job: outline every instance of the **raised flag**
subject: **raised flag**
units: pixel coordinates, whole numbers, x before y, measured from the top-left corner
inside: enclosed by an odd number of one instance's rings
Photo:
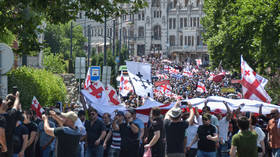
[[[32,100],[31,109],[36,112],[37,117],[40,117],[41,119],[42,114],[44,111],[44,110],[41,106],[39,102],[35,96],[34,96]]]
[[[90,67],[87,72],[87,73],[84,85],[84,89],[88,88],[91,84],[91,80],[90,71]]]
[[[199,81],[197,85],[197,91],[201,93],[205,93],[206,92],[206,88],[204,84],[203,83]]]
[[[202,60],[200,59],[195,59],[196,63],[197,67],[198,66],[202,65]]]
[[[84,91],[87,91],[91,96],[91,100],[90,98],[91,103],[100,104],[107,104],[108,106],[108,99],[107,94],[104,87],[102,83],[98,80],[99,81],[95,81]]]
[[[272,99],[270,97],[267,93],[264,88],[259,81],[256,76],[256,74],[252,68],[248,65],[246,61],[244,61],[242,55],[241,57],[241,73],[242,79],[241,77],[242,90],[243,98],[247,99],[263,101],[264,102],[271,102]]]
[[[120,101],[118,95],[116,91],[111,85],[107,85],[106,90],[107,94],[109,98],[109,103],[113,105],[119,105],[120,103]]]
[[[119,94],[122,96],[126,97],[128,94],[128,93],[133,92],[133,88],[129,80],[129,78],[123,76],[123,74],[121,71],[120,83],[119,90]]]
[[[153,94],[153,85],[151,81],[151,64],[139,63],[141,62],[126,61],[127,69],[128,69],[128,73],[135,90],[136,94],[140,96],[147,97],[149,94],[152,98]]]

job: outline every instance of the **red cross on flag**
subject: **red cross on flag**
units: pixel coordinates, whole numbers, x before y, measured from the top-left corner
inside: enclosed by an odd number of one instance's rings
[[[87,72],[87,73],[84,85],[84,89],[88,88],[91,84],[91,80],[90,71],[90,67]]]
[[[170,85],[171,84],[163,84],[158,87],[157,88],[157,89],[160,93],[162,95],[169,94],[173,93],[171,91],[172,89]]]
[[[41,119],[42,114],[44,111],[44,110],[40,105],[40,104],[34,95],[31,106],[32,111],[33,109],[36,113],[37,117],[40,117]]]
[[[133,88],[130,82],[128,77],[124,77],[122,72],[121,74],[120,83],[119,90],[119,94],[123,96],[124,97],[126,97],[127,96],[129,92],[133,92]]]
[[[206,88],[204,84],[202,82],[198,82],[197,87],[197,91],[201,93],[205,93],[206,92]]]
[[[120,99],[119,101],[118,95],[115,89],[110,85],[109,84],[106,88],[106,91],[109,98],[109,103],[113,105],[119,105],[120,103]]]
[[[97,81],[92,82],[92,83],[89,87],[84,90],[82,90],[82,93],[86,93],[88,96],[88,100],[87,100],[89,104],[99,104],[106,105],[110,104],[107,102],[109,102],[107,94],[104,87],[103,86],[103,85],[99,80]]]
[[[196,63],[197,67],[198,66],[202,65],[202,60],[200,59],[195,59]]]
[[[241,58],[241,77],[242,75],[241,82],[242,86],[243,98],[247,99],[263,101],[264,102],[268,102],[268,104],[272,100],[265,90],[264,88],[256,77],[256,74],[252,68],[248,65],[246,61],[244,61],[242,55]]]

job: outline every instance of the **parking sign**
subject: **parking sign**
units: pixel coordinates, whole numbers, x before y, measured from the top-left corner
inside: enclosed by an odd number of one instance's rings
[[[91,81],[95,81],[100,80],[100,66],[92,66],[91,65],[90,70]]]

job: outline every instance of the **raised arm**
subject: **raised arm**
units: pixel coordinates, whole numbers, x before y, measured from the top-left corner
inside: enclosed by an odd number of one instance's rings
[[[5,132],[5,128],[0,127],[0,145],[2,146],[1,151],[3,152],[7,152],[6,137]]]
[[[16,98],[13,105],[13,109],[19,110],[21,108],[19,107],[20,101],[20,97],[19,99],[20,95],[20,94],[17,90],[16,94],[15,98]]]
[[[45,114],[44,116],[43,114],[42,118],[44,122],[44,130],[46,133],[47,134],[50,136],[54,137],[55,136],[54,133],[54,128],[52,128],[49,126],[48,119]]]
[[[232,113],[227,103],[228,102],[223,101],[224,104],[227,110],[226,119],[227,121],[231,121],[230,120],[232,116]]]
[[[64,123],[64,120],[60,117],[53,111],[52,110],[48,112],[50,113],[50,114],[53,119],[56,120],[60,127],[62,127]]]
[[[168,111],[165,115],[164,119],[170,119],[169,113],[170,113],[172,109],[179,107],[180,107],[181,103],[180,99],[179,101],[178,99],[174,106],[170,109]]]
[[[191,104],[188,102],[188,107],[190,111],[190,115],[188,119],[186,120],[190,123],[188,124],[192,124],[194,120],[194,112]]]

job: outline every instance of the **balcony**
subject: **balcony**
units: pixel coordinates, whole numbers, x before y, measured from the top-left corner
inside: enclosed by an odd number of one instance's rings
[[[196,49],[197,49],[197,51],[203,52],[207,52],[208,50],[207,46],[202,45],[198,45]]]

